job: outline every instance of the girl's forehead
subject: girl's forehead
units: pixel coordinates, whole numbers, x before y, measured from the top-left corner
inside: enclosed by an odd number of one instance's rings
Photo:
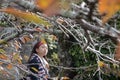
[[[47,48],[47,44],[43,44],[40,46],[46,46]]]

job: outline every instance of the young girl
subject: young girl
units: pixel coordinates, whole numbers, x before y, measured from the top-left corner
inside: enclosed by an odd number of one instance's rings
[[[47,55],[48,51],[48,47],[45,41],[41,41],[37,42],[33,48],[32,53],[28,61],[28,65],[29,63],[28,68],[33,74],[29,74],[27,78],[29,80],[48,80],[49,74],[48,72],[49,70],[48,71],[49,67],[47,60],[46,62],[45,56]],[[33,75],[34,74],[36,75]]]

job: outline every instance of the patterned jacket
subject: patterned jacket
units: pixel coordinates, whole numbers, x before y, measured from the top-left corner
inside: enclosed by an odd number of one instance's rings
[[[28,69],[33,73],[37,75],[38,77],[35,76],[31,74],[28,76],[30,79],[31,80],[48,80],[47,77],[49,76],[48,71],[48,69],[44,66],[42,61],[40,57],[36,54],[33,54],[31,57],[31,58],[28,63],[29,63]]]

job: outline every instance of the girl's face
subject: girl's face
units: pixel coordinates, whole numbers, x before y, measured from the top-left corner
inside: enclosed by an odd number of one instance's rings
[[[43,44],[38,48],[37,47],[36,51],[40,56],[44,56],[47,55],[48,51],[48,47],[47,44]]]

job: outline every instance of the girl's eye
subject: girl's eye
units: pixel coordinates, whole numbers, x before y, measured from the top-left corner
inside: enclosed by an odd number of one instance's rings
[[[41,46],[43,48],[46,46]]]
[[[41,47],[44,48],[46,47]]]

